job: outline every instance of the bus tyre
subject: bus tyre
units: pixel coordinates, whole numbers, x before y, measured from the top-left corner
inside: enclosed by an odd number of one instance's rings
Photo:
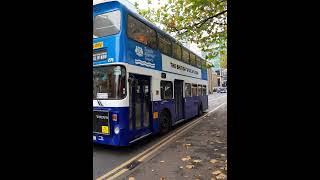
[[[203,109],[201,104],[198,109],[198,116],[202,116],[203,112]]]
[[[169,114],[165,111],[163,111],[160,116],[160,134],[164,134],[168,132],[170,128],[170,118]]]

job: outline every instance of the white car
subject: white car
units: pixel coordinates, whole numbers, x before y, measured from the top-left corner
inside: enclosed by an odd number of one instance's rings
[[[227,87],[218,87],[217,89],[217,93],[227,93]]]

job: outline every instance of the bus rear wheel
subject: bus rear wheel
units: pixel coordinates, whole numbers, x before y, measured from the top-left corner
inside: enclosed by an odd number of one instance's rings
[[[201,104],[198,109],[198,116],[202,116],[203,114],[203,109]]]
[[[170,118],[169,114],[165,111],[163,111],[160,116],[160,134],[164,134],[168,132],[170,128]]]

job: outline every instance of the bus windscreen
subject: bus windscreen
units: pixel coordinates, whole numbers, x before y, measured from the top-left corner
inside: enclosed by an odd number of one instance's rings
[[[109,12],[95,16],[94,20],[93,31],[93,38],[97,38],[107,36],[113,35],[119,33],[121,24],[120,22],[121,20],[121,14],[119,10],[117,10],[115,11]]]

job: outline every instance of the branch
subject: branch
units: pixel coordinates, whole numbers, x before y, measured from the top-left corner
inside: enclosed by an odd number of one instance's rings
[[[227,10],[223,11],[219,13],[209,17],[202,21],[191,26],[192,28],[192,26],[196,26],[197,27],[195,28],[199,28],[209,20],[221,15],[227,12]],[[200,26],[198,27],[197,26],[200,24]]]
[[[182,30],[186,30],[193,27],[198,28],[200,28],[208,21],[225,13],[228,11],[226,10],[225,10],[219,13],[209,17],[201,21],[190,26],[184,27],[180,29],[175,28],[177,27],[174,28],[178,33],[180,35],[185,33],[186,32],[188,31],[185,31],[181,33],[179,32]],[[224,24],[219,24],[222,25],[226,25]],[[216,24],[218,24],[217,22]]]
[[[224,23],[212,22],[218,25],[226,25],[228,24]]]

